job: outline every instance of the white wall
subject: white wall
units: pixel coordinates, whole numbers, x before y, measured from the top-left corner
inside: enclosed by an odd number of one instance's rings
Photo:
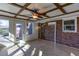
[[[32,29],[33,27],[32,31],[33,31],[31,35],[26,35],[26,41],[31,40],[39,39],[38,38],[38,30],[36,28],[38,24],[33,22],[32,25],[33,25]]]

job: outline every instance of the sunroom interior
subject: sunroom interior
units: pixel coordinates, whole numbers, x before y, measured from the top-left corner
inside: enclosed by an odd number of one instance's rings
[[[79,3],[0,3],[0,56],[79,56],[79,45],[75,46],[76,45],[72,44],[73,46],[68,45],[65,43],[66,44],[61,44],[61,42],[57,42],[62,39],[59,37],[61,36],[60,34],[57,34],[57,32],[60,33],[60,32],[67,33],[68,33],[69,36],[69,33],[74,33],[73,35],[77,34],[78,37],[78,28],[77,23],[79,23],[78,20],[76,22],[75,20],[78,19],[79,15]],[[64,22],[67,21],[69,19],[72,19],[72,21]],[[77,42],[79,42],[78,38],[77,37]],[[73,39],[74,41],[76,37],[74,37]],[[60,25],[61,23],[62,24],[61,26],[63,27],[60,27]],[[60,22],[58,21],[62,20],[62,22]],[[41,29],[46,29],[48,30],[43,30]],[[57,41],[58,38],[60,38],[59,40]],[[58,32],[58,30],[62,30],[60,31]],[[51,30],[52,28],[54,30]],[[73,23],[71,24],[68,23]],[[56,26],[58,25],[59,27]],[[65,35],[62,35],[62,37],[63,36]],[[46,39],[47,37],[47,41]],[[64,42],[63,40],[62,42]],[[74,18],[74,21],[73,20]],[[58,23],[60,24],[57,24]],[[51,29],[50,28],[51,26]],[[47,35],[44,35],[45,34]],[[67,34],[66,35],[67,37]]]

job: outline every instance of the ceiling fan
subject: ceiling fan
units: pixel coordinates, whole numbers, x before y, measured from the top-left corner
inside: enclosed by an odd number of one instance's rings
[[[32,18],[36,20],[41,19],[43,18],[41,14],[39,13],[39,9],[35,8],[32,8]]]
[[[42,11],[47,10],[50,6],[51,5],[46,5],[46,6],[42,4],[34,3],[28,7],[32,10],[30,10],[32,14],[33,15],[31,15],[33,20],[39,20],[49,17],[44,15],[46,15],[46,13],[42,13],[39,11]]]

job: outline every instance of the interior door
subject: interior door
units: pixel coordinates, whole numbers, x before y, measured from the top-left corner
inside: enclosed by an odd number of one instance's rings
[[[56,40],[56,24],[53,22],[49,23],[48,24],[49,31],[47,28],[44,28],[44,30],[45,40],[47,40],[55,42]]]

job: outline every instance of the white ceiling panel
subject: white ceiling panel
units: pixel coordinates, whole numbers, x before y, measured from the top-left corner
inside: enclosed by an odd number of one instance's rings
[[[25,10],[21,12],[20,15],[22,15],[31,16],[32,14],[32,12]]]
[[[13,16],[15,15],[3,12],[0,12],[0,15],[12,16]]]
[[[49,16],[54,16],[58,15],[63,14],[60,10],[56,10],[54,11],[53,11],[49,13],[46,14]]]
[[[33,9],[34,8],[39,9],[39,12],[42,13],[51,9],[57,8],[56,7],[54,4],[50,3],[34,3],[36,4],[32,3],[31,5],[26,8]]]
[[[43,7],[38,11],[41,13],[43,13],[49,10],[56,8],[57,7],[53,4],[47,4],[47,6]]]
[[[16,16],[19,18],[28,19],[28,17]]]
[[[65,3],[58,3],[61,5],[67,4]]]
[[[70,5],[66,7],[63,8],[66,10],[66,12],[70,12],[74,11],[79,10],[79,3],[75,3],[75,4]]]
[[[35,8],[40,10],[37,12],[42,13],[43,13],[47,11],[52,9],[57,8],[53,3],[32,3],[32,4],[27,7],[27,8],[31,9]],[[7,3],[0,3],[0,10],[9,11],[7,12],[17,13],[18,13],[18,12],[21,8],[11,5]],[[69,12],[73,12],[74,11],[79,10],[79,3],[74,3],[74,4],[66,6],[67,7],[63,7],[64,10],[65,8],[65,11],[69,13]],[[49,16],[55,16],[63,14],[58,8],[57,10],[55,10],[46,14]],[[29,10],[25,10],[21,12],[20,15],[23,15],[31,17],[32,16],[32,12],[28,11]],[[0,11],[0,15],[15,16],[13,15],[8,13],[2,12]],[[26,5],[24,4],[26,3],[15,3],[21,5],[22,6]],[[27,17],[18,16],[16,17],[27,19]],[[67,3],[65,3],[60,3],[60,5],[63,5]],[[44,18],[45,18],[45,17],[44,16]]]
[[[26,4],[24,3],[16,3],[19,5],[24,6]]]
[[[17,7],[9,4],[7,3],[0,3],[0,10],[3,10],[11,12],[16,13],[21,9]]]

